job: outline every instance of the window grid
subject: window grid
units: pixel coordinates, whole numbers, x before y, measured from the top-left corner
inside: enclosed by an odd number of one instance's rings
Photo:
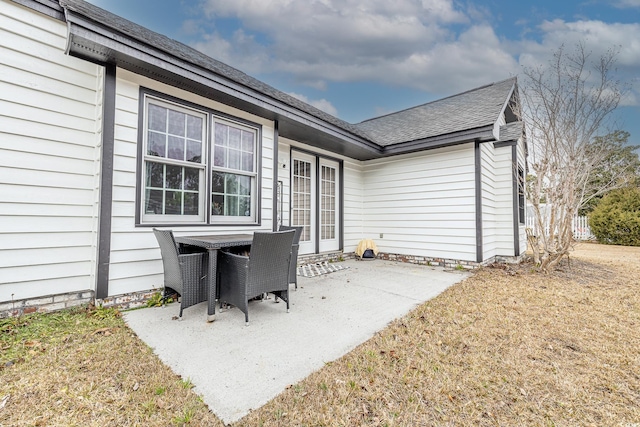
[[[252,215],[252,196],[256,181],[255,172],[255,145],[256,133],[224,122],[214,121],[214,149],[212,164],[211,215],[215,217],[223,216],[228,217],[246,217]]]
[[[232,121],[223,120],[209,112],[198,110],[177,102],[158,99],[154,97],[145,97],[144,112],[145,121],[142,166],[142,223],[158,223],[189,222],[199,223],[240,222],[256,222],[258,201],[256,200],[258,176],[257,169],[257,141],[259,133],[257,129]],[[211,216],[208,222],[205,210],[209,199]],[[206,132],[209,124],[213,127],[213,133]],[[208,198],[205,191],[208,187],[210,191]],[[205,173],[208,166],[210,173]]]
[[[311,241],[311,163],[302,160],[294,159],[293,170],[293,191],[292,224],[295,226],[301,226],[303,229],[301,236],[300,241]]]
[[[326,240],[331,239],[335,239],[335,222],[336,206],[335,202],[336,194],[336,172],[335,168],[329,167],[323,165],[321,173],[321,239]]]

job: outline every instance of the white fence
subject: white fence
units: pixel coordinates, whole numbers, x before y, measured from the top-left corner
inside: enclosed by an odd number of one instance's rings
[[[580,216],[576,215],[573,219],[572,225],[574,238],[577,240],[594,240],[595,238],[590,229],[587,216]],[[530,208],[528,208],[526,218],[526,227],[535,230],[535,222],[534,217]]]

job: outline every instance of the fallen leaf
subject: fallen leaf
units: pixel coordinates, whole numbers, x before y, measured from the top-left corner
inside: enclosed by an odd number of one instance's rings
[[[38,341],[26,341],[24,344],[25,347],[38,347],[42,344]]]
[[[6,395],[0,402],[0,410],[4,409],[4,408],[9,400],[10,399],[10,395]]]
[[[102,334],[106,336],[108,336],[112,334],[110,331],[111,328],[101,328],[96,330],[91,334],[93,335],[97,335]]]

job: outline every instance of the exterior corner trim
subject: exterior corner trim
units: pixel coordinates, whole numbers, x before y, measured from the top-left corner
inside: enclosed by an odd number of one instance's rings
[[[482,180],[482,166],[481,159],[480,140],[476,139],[474,143],[475,171],[475,189],[476,231],[476,263],[482,263],[484,254],[483,241],[483,227],[482,204],[482,188],[481,184]]]

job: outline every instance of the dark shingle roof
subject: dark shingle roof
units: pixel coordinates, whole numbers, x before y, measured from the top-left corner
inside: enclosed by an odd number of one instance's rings
[[[369,120],[356,124],[352,124],[331,115],[248,75],[239,70],[210,57],[184,44],[106,11],[82,0],[59,0],[59,4],[64,8],[97,23],[111,32],[108,37],[121,40],[129,38],[157,49],[168,55],[212,73],[312,116],[338,128],[356,137],[382,147],[429,138],[492,125],[496,122],[515,84],[515,78],[508,79],[423,105]]]
[[[385,146],[432,137],[485,126],[492,125],[496,122],[515,84],[515,77],[442,99],[394,113],[361,122],[357,126],[369,135],[378,144]]]

